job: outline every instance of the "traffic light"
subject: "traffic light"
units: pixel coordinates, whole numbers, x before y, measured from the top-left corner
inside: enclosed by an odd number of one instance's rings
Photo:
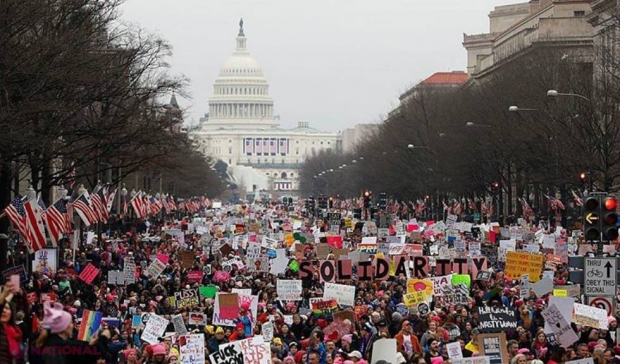
[[[600,196],[589,196],[584,202],[583,210],[584,226],[584,234],[587,241],[596,241],[600,239],[600,210],[601,212]]]
[[[361,216],[362,212],[361,208],[354,208],[353,211],[353,218],[357,219],[361,219]]]
[[[334,204],[334,198],[330,196],[329,199],[328,203],[328,207],[329,209],[333,208]]]
[[[313,196],[308,196],[310,197],[306,200],[306,204],[305,206],[307,210],[307,211],[312,212],[314,211],[315,205],[315,200]]]
[[[323,195],[320,195],[318,201],[319,209],[327,209],[327,197]]]
[[[618,219],[617,209],[618,203],[616,196],[605,196],[601,198],[601,228],[603,235],[603,240],[610,241],[616,240],[618,237],[618,229],[617,225]]]
[[[379,200],[378,207],[383,210],[385,210],[387,206],[387,194],[383,192],[379,194]]]

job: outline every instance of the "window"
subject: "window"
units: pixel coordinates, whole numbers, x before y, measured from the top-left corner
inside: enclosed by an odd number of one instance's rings
[[[281,161],[281,164],[285,164],[285,160],[283,158]]]
[[[574,11],[574,16],[577,17],[584,17],[585,15],[585,11]]]
[[[281,174],[281,178],[283,179],[287,178],[287,176],[286,172],[282,172]]]
[[[229,147],[228,151],[229,149],[229,154],[233,154],[232,153],[233,148],[232,147]]]
[[[325,143],[322,141],[319,143],[322,145]]]
[[[295,176],[294,175],[293,173],[290,173],[290,176],[291,178]]]
[[[249,157],[247,160],[248,165],[249,164],[251,164],[251,160]]]
[[[229,166],[230,165],[232,164],[232,160],[230,158],[228,161]]]
[[[232,143],[232,140],[229,140],[229,143]]]
[[[278,175],[278,173],[273,173],[274,177],[277,177]]]

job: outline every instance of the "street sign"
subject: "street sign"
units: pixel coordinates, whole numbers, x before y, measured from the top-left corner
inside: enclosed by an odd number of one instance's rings
[[[606,310],[608,316],[612,316],[615,312],[614,308],[614,304],[615,298],[614,296],[605,297],[599,296],[595,297],[588,297],[588,303],[589,305],[597,308]]]
[[[617,263],[616,258],[586,258],[584,260],[584,294],[587,296],[614,296],[616,292],[617,279],[616,278]]]

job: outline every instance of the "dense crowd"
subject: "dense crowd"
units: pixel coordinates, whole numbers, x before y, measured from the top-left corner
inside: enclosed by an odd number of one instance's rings
[[[620,363],[616,317],[608,315],[605,327],[584,324],[562,316],[577,339],[568,344],[545,325],[544,311],[552,307],[554,292],[568,282],[567,262],[545,260],[544,270],[531,283],[543,277],[553,280],[555,290],[538,295],[518,278],[507,276],[502,251],[493,240],[485,246],[495,257],[488,256],[488,275],[471,274],[465,293],[434,290],[420,302],[406,304],[416,269],[407,262],[405,274],[395,274],[393,265],[386,279],[360,281],[360,266],[353,264],[351,279],[332,281],[355,288],[353,306],[325,299],[325,272],[318,271],[322,261],[342,262],[343,258],[374,261],[385,259],[392,265],[397,258],[376,250],[358,255],[365,238],[380,235],[373,223],[352,221],[345,210],[338,224],[277,205],[239,205],[206,210],[194,217],[111,226],[101,240],[85,235],[75,252],[67,240],[58,248],[56,261],[36,261],[31,270],[28,254],[17,237],[10,241],[10,265],[28,267],[27,279],[18,284],[8,278],[0,297],[4,309],[0,318],[0,363],[60,364],[115,363],[147,364],[204,363],[268,363],[355,364],[394,363],[434,364],[445,363],[559,364],[590,357],[597,364]],[[447,249],[454,255],[455,242],[465,242],[466,250],[460,254],[471,259],[473,243],[482,240],[484,235],[459,230],[456,239],[448,238],[449,233],[415,234],[395,219],[386,229],[389,236],[402,236],[402,244],[422,246],[421,254],[434,260]],[[278,280],[301,281],[302,289],[298,300],[285,300],[278,296]],[[486,330],[480,308],[487,308],[508,325],[504,330]],[[224,320],[219,295],[237,292],[234,318]],[[109,278],[123,272],[128,261],[135,265],[135,283],[111,284]],[[205,349],[199,348],[196,355],[183,354],[183,346],[189,342],[185,335],[202,335]],[[153,338],[144,332],[158,317],[166,320],[161,332]],[[266,343],[254,346],[254,354],[240,353],[238,348],[259,338]],[[94,332],[79,329],[94,317],[102,319]],[[156,276],[150,268],[154,260],[165,261],[163,270]],[[300,276],[300,263],[312,262],[310,275]],[[560,240],[571,236],[570,231],[546,232]],[[523,251],[528,244],[517,237],[514,251]],[[97,270],[90,283],[83,273],[93,267]],[[199,292],[195,301],[185,301],[187,292]],[[538,227],[522,225],[520,229],[534,234]],[[260,243],[260,253],[250,251],[252,243]],[[430,277],[438,275],[436,262],[428,273]],[[343,239],[334,244],[328,237],[341,235]],[[579,302],[580,294],[563,293]],[[267,270],[259,268],[261,262],[267,262]],[[419,221],[416,232],[425,229]],[[379,236],[379,244],[389,239]]]

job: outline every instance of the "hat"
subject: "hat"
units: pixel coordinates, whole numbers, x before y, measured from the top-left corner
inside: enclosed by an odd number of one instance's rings
[[[208,325],[206,326],[205,327],[205,332],[210,333],[208,334],[213,334],[214,330],[214,326],[212,325]]]
[[[355,350],[348,354],[348,355],[350,358],[354,358],[361,359],[362,358],[362,354],[359,351]]]
[[[50,304],[48,300],[44,306],[44,315],[43,324],[44,328],[49,328],[53,334],[57,334],[65,331],[72,321],[72,316],[67,312],[63,310],[62,304],[58,303]]]
[[[362,325],[361,329],[364,330],[368,331],[372,331],[372,325],[368,324],[370,323],[364,323],[366,324]]]
[[[352,335],[350,334],[345,334],[347,335],[343,335],[341,340],[349,343],[350,345],[352,342]]]
[[[107,301],[110,302],[114,301],[114,296],[110,294],[109,293],[106,297]]]
[[[290,342],[288,345],[290,349],[292,346],[298,347],[298,344],[295,342]]]
[[[279,338],[274,338],[273,340],[273,344],[276,345],[282,345],[282,340]]]
[[[522,348],[518,350],[518,354],[530,354],[530,352],[528,348]]]
[[[158,355],[166,355],[166,350],[164,345],[160,344],[152,346],[153,356]]]
[[[218,327],[215,331],[215,334],[223,334],[224,332],[223,328],[222,327]]]
[[[239,329],[245,329],[245,325],[241,322],[240,322],[236,324],[236,328]]]
[[[248,311],[249,310],[251,306],[249,302],[245,302],[241,305],[241,309],[242,309],[246,311]]]
[[[387,321],[383,320],[379,320],[381,321],[377,322],[376,326],[379,327],[386,327],[388,326]]]
[[[135,349],[127,349],[123,351],[123,354],[126,359],[130,354],[134,353],[132,354],[137,354]]]
[[[608,324],[611,324],[613,322],[617,322],[616,318],[613,316],[609,316],[607,319]]]
[[[73,306],[77,308],[81,307],[81,302],[79,300],[75,300],[77,301],[74,301]]]

